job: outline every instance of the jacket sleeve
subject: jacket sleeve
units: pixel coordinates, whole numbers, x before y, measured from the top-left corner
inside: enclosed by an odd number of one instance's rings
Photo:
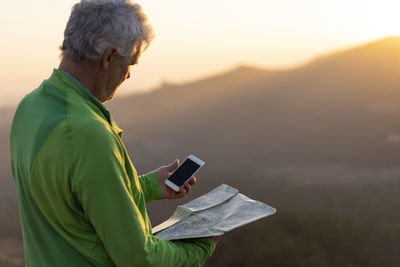
[[[151,226],[146,213],[144,200],[145,196],[141,190],[140,183],[137,176],[132,179],[128,177],[124,167],[123,147],[116,136],[104,130],[92,130],[86,136],[84,146],[79,151],[79,158],[74,167],[74,181],[72,186],[80,201],[87,217],[105,246],[107,252],[117,266],[201,266],[212,253],[215,246],[211,238],[187,240],[180,242],[173,242],[160,239],[152,235]],[[154,179],[154,174],[149,174],[146,179]],[[151,194],[147,194],[148,200],[153,198]],[[149,186],[145,186],[148,193]]]
[[[158,181],[156,173],[153,171],[143,175],[139,176],[139,180],[144,194],[146,203],[150,202],[154,200],[158,200],[162,199],[162,194]]]

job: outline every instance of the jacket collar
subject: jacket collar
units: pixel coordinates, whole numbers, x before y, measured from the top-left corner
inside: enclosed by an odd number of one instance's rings
[[[93,103],[99,110],[99,111],[106,119],[119,136],[123,135],[122,134],[122,130],[117,126],[115,122],[112,118],[110,113],[108,109],[96,98],[75,78],[68,72],[56,69],[53,69],[53,73],[48,81],[55,84],[63,83],[68,85],[68,87],[73,89],[79,93],[79,94]]]

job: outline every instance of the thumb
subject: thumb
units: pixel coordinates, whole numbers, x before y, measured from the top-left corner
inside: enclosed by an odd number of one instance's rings
[[[179,165],[179,161],[177,158],[176,160],[167,166],[166,167],[168,171],[169,172],[173,172]]]

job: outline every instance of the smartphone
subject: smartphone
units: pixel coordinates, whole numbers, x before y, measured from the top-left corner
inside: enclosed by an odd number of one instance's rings
[[[165,182],[166,185],[176,192],[179,192],[180,188],[184,185],[184,183],[192,177],[205,163],[194,155],[189,155],[170,176]]]

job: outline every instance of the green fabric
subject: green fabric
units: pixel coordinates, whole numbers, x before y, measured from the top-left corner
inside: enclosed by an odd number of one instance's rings
[[[214,242],[210,238],[172,242],[156,238],[152,235],[151,224],[146,211],[146,203],[163,197],[154,171],[139,177],[131,162],[121,139],[122,131],[117,127],[108,110],[69,74],[55,69],[50,79],[43,82],[40,87],[24,98],[17,109],[12,125],[10,142],[13,172],[17,190],[21,218],[26,266],[201,266],[214,250]]]

